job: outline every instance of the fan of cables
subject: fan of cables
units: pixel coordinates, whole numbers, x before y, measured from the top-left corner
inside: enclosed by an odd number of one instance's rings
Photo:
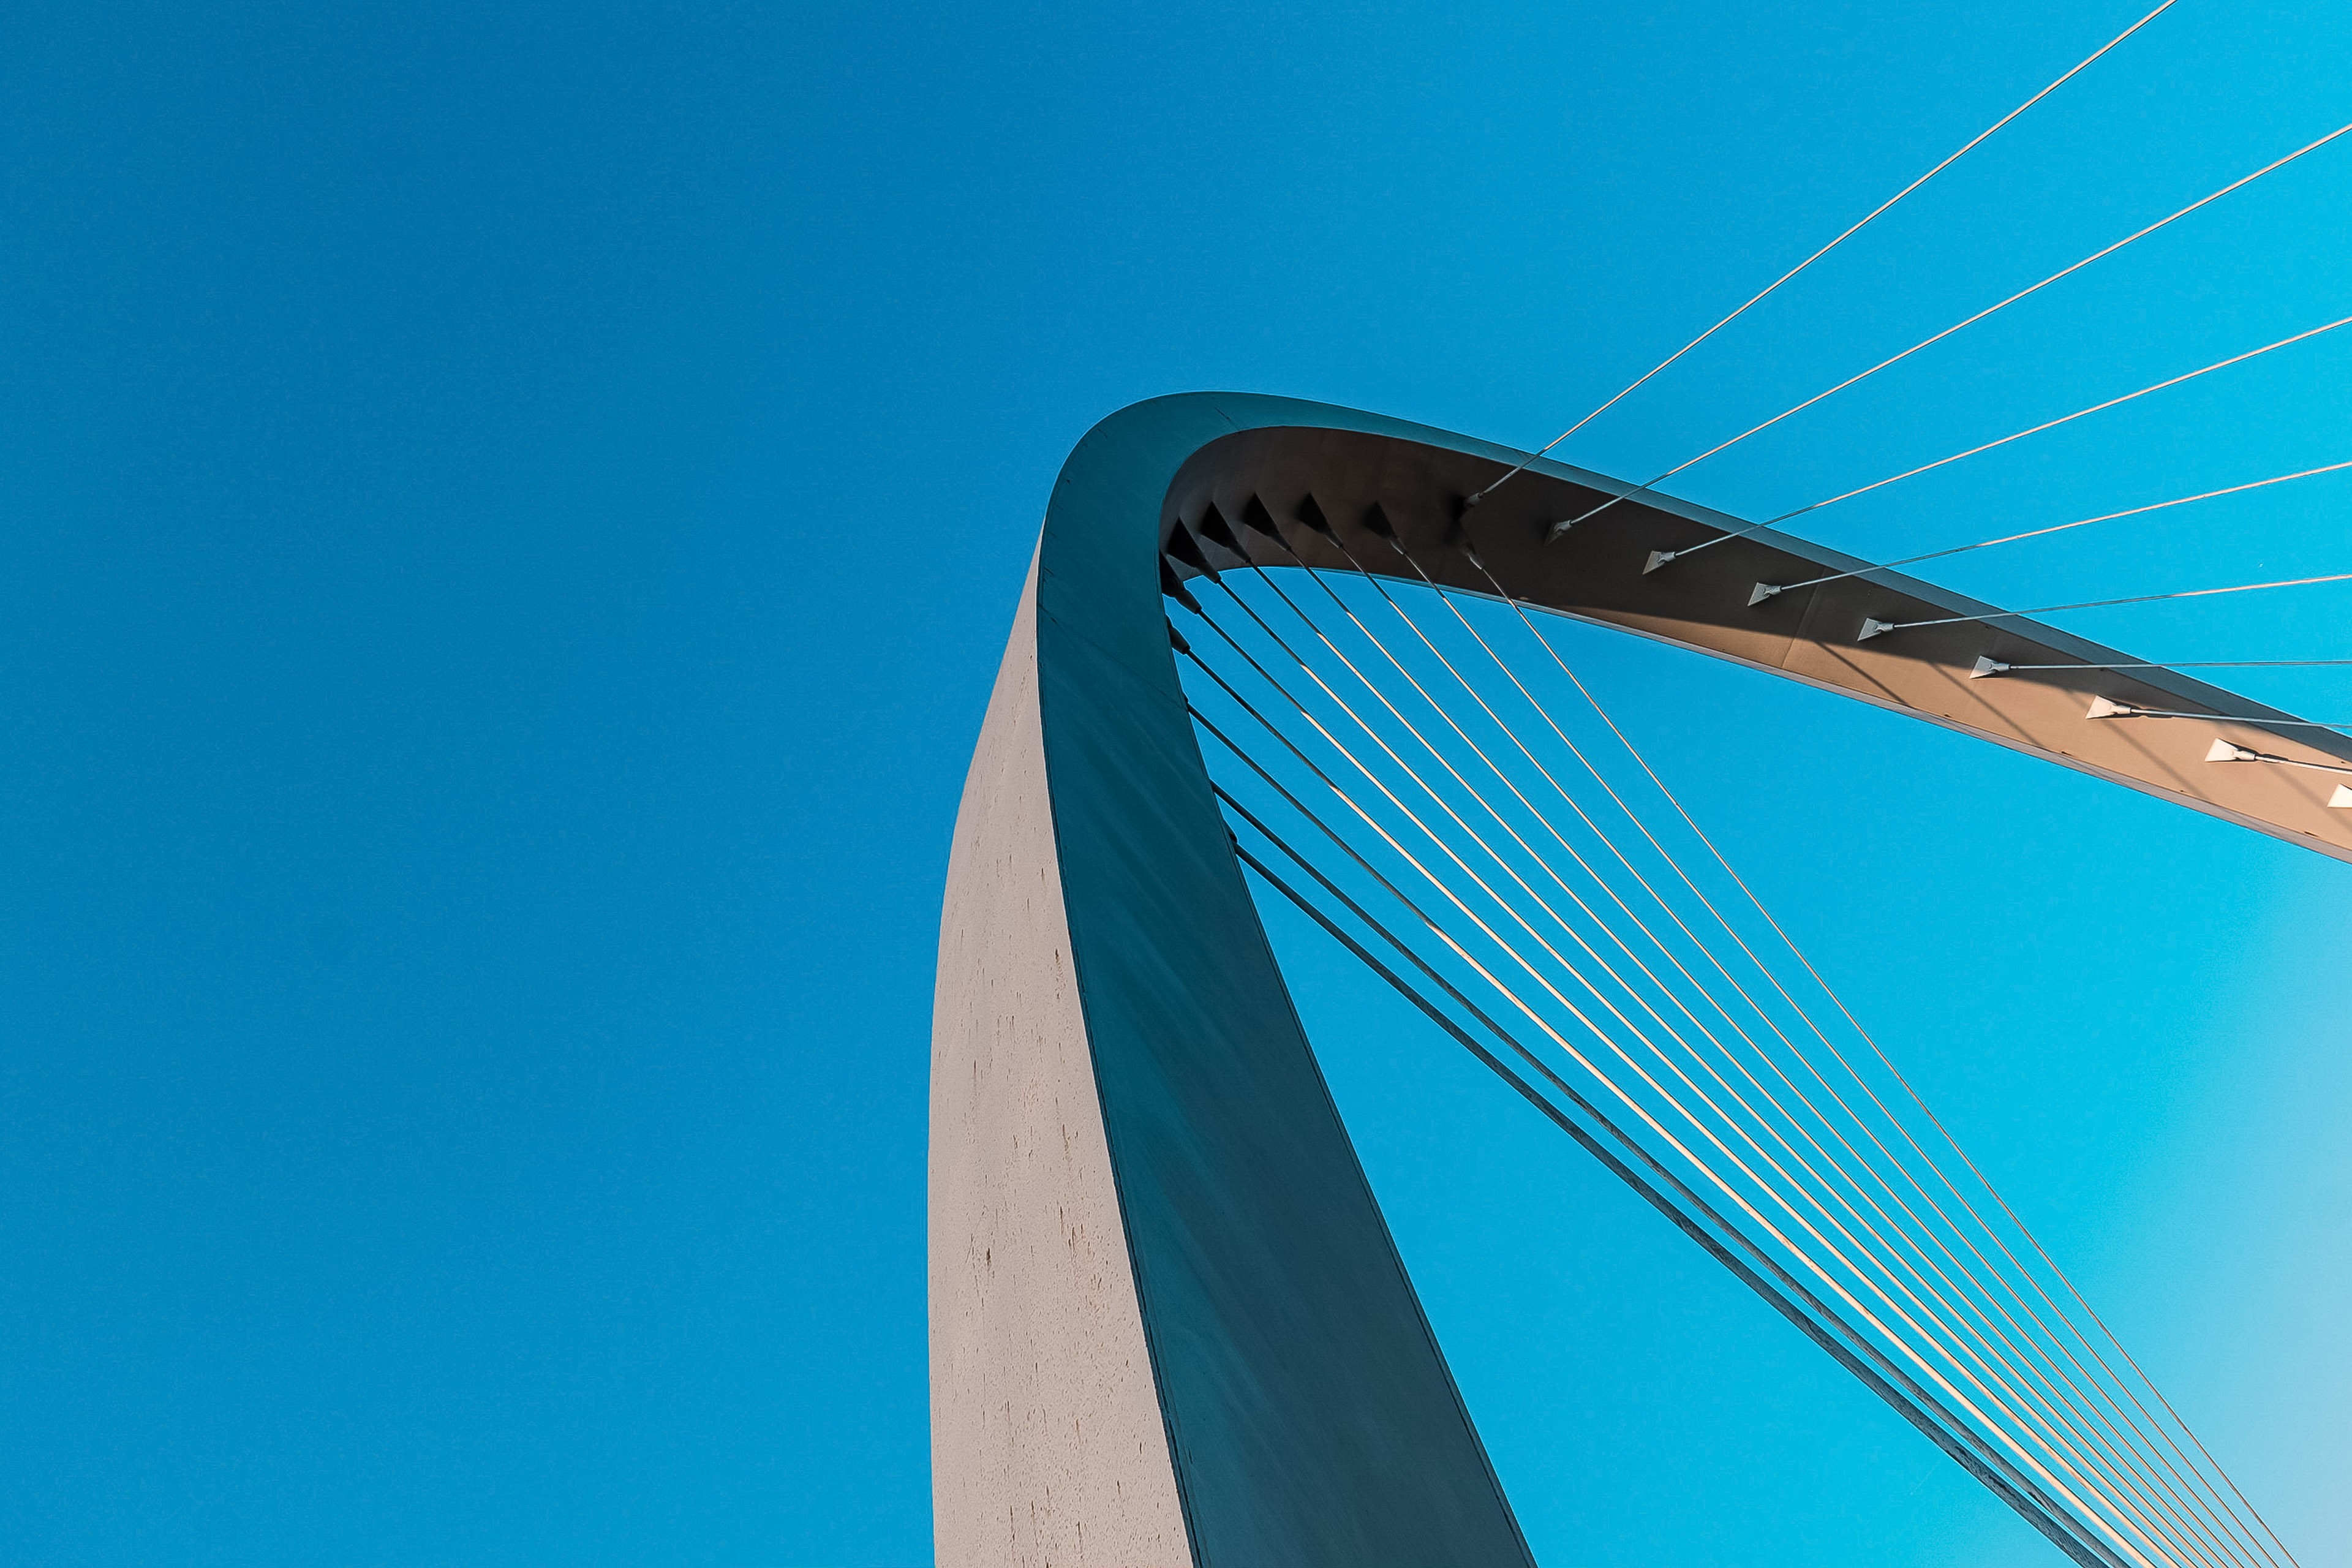
[[[1194,720],[1240,859],[1266,891],[1290,902],[2079,1563],[2103,1567],[2294,1563],[2235,1484],[1577,677],[1526,605],[1355,573],[1286,565],[1217,570],[1180,524],[1161,578]],[[1346,549],[1309,497],[1299,522]],[[1231,527],[1212,510],[1203,527],[1230,553]],[[1255,513],[1245,522],[1286,550],[1279,524]]]

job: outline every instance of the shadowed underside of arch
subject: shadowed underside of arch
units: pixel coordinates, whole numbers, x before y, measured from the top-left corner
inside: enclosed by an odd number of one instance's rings
[[[1242,1565],[1523,1564],[1530,1561],[1297,1024],[1211,794],[1163,629],[1158,562],[1170,529],[1215,505],[1238,517],[1252,496],[1286,519],[1310,490],[1369,571],[1412,569],[1357,521],[1375,501],[1438,582],[1472,593],[1489,585],[1453,552],[1463,498],[1501,475],[1515,455],[1464,437],[1331,406],[1247,395],[1185,395],[1130,406],[1084,437],[1058,478],[959,813],[942,918],[931,1073],[929,1248],[935,1544],[942,1564]],[[1745,524],[1652,495],[1549,542],[1549,527],[1632,487],[1559,465],[1538,464],[1472,512],[1468,535],[1503,588],[1524,602],[1718,655],[1953,727],[2352,860],[2352,812],[2328,809],[2326,773],[2204,761],[2215,738],[2272,755],[2341,767],[2352,744],[2266,729],[2279,715],[2173,673],[2053,670],[1969,679],[1979,657],[2014,665],[2123,662],[2110,650],[2017,619],[1919,628],[1858,642],[1862,624],[1986,615],[1993,608],[1881,570],[1748,605],[1754,585],[1796,582],[1866,564],[1768,531],[1645,574],[1652,551],[1682,551]],[[2238,719],[2130,725],[2085,716],[2095,700]],[[1295,536],[1309,563],[1350,570],[1337,549]]]

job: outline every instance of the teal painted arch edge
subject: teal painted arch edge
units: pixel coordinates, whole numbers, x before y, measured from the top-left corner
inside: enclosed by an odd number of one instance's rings
[[[1407,423],[1335,407],[1265,396],[1197,394],[1153,399],[1111,415],[1080,440],[1057,479],[1038,548],[1036,639],[1045,761],[1074,964],[1154,1379],[1196,1563],[1205,1565],[1518,1568],[1533,1562],[1426,1321],[1300,1027],[1217,812],[1166,638],[1158,574],[1161,504],[1176,471],[1199,448],[1236,430],[1297,425],[1388,436],[1512,460],[1503,450]]]

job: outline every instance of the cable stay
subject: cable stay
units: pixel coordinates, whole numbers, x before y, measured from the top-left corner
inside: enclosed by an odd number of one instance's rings
[[[1994,1337],[2000,1342],[1998,1347],[1987,1341],[1983,1333],[1977,1331],[1973,1325],[1964,1323],[1963,1328],[1973,1343],[1962,1342],[1959,1349],[1981,1368],[2014,1376],[2016,1369],[2006,1358],[2016,1353],[2016,1346],[1998,1325],[1989,1325]],[[1921,1258],[1937,1278],[1932,1282],[1923,1278],[1912,1258],[1898,1254],[1895,1259],[1907,1279],[1896,1279],[1893,1281],[1915,1305],[1925,1306],[1911,1288],[1914,1284],[1926,1290],[1937,1307],[1949,1313],[1952,1305],[1938,1289],[1939,1283],[1945,1289],[1957,1289],[1948,1274],[1932,1258]],[[1871,1243],[1883,1249],[1886,1245],[1886,1238],[1878,1232],[1869,1217],[1855,1211],[1851,1202],[1846,1201],[1842,1194],[1832,1192],[1832,1195],[1836,1199],[1839,1208],[1843,1210],[1846,1220],[1851,1220],[1862,1226]],[[1804,1152],[1790,1145],[1786,1138],[1776,1134],[1774,1140],[1784,1154],[1791,1158],[1798,1166],[1817,1182],[1823,1180],[1819,1173],[1810,1164]],[[1752,1089],[1760,1091],[1764,1099],[1776,1111],[1786,1114],[1786,1108],[1774,1099],[1769,1088],[1759,1082],[1753,1074],[1742,1065],[1740,1070],[1741,1076]],[[2063,1415],[2050,1411],[2047,1401],[2040,1397],[2038,1391],[2028,1389],[2026,1395],[2029,1404],[2036,1405],[2035,1417],[2042,1419],[2046,1427],[2048,1416],[2054,1415],[2059,1421],[2072,1426]],[[1727,1093],[1743,1110],[1753,1110],[1740,1096],[1741,1091],[1710,1068],[1707,1073],[1719,1089]],[[1877,1216],[1880,1223],[1893,1223],[1883,1205],[1879,1205],[1866,1191],[1859,1194]],[[1844,1221],[1832,1215],[1824,1215],[1835,1225],[1845,1238],[1859,1245],[1865,1245],[1847,1228]],[[1828,1154],[1816,1138],[1800,1129],[1801,1134],[1817,1157]],[[1998,1369],[1986,1365],[1983,1355],[1979,1354],[1979,1350],[1995,1357],[2002,1363]],[[1655,975],[1636,958],[1634,962],[1646,979],[1655,980]],[[1779,1170],[1775,1156],[1769,1152],[1758,1147],[1755,1151],[1769,1162],[1775,1162],[1775,1169]],[[1381,595],[1402,615],[1401,606],[1395,606],[1393,597],[1381,588]],[[1851,1155],[1853,1152],[1852,1144],[1841,1137],[1839,1141]],[[1918,1216],[1904,1204],[1905,1212],[1916,1224]],[[1677,961],[1676,965],[1686,980],[1694,978]],[[1685,1007],[1681,1009],[1693,1024],[1699,1022]],[[1710,1044],[1721,1046],[1710,1031],[1707,1035]],[[2078,1440],[2084,1436],[2078,1430],[2074,1430],[2071,1435]],[[1793,1089],[1783,1073],[1780,1077],[1783,1084]],[[2095,1445],[2099,1444],[2099,1438],[2095,1435],[2088,1439]],[[1360,622],[1355,622],[1360,630],[1369,634],[1369,628],[1362,627]],[[1400,673],[1405,674],[1410,681],[1410,674],[1400,668]],[[1943,1249],[1947,1257],[1951,1257],[1948,1247]],[[1526,797],[1522,795],[1518,796],[1525,805]],[[1621,909],[1624,907],[1621,899],[1618,902]],[[1940,1326],[1943,1321],[1939,1316],[1937,1321]],[[1377,590],[1381,586],[1375,582],[1373,585]],[[1356,621],[1351,612],[1349,619]],[[2099,1464],[2099,1460],[2095,1458],[2093,1463]],[[1662,1017],[1657,1022],[1666,1023]],[[1654,1008],[1651,1015],[1656,1018]],[[1421,689],[1416,681],[1416,690]],[[2009,1321],[2014,1326],[2013,1318]],[[1470,694],[1475,696],[1475,689]]]
[[[1598,722],[1597,750],[1371,509],[1364,528],[1399,553],[1425,586],[1392,588],[1366,568],[1309,497],[1299,517],[1354,570],[1311,567],[1255,497],[1240,521],[1297,564],[1267,567],[1213,505],[1196,524],[1201,538],[1246,566],[1219,569],[1181,522],[1168,540],[1171,555],[1217,590],[1204,596],[1167,567],[1161,585],[1195,633],[1169,628],[1172,646],[1202,681],[1188,703],[1196,723],[1243,771],[1214,787],[1243,864],[1685,1232],[2077,1563],[2090,1568],[2294,1568],[2294,1561],[2210,1453],[1572,669],[1522,604],[1486,579]],[[1328,854],[1309,854],[1273,816],[1301,823]],[[1211,707],[1225,709],[1274,747],[1265,754]],[[1752,917],[1707,889],[1717,880],[1736,888]],[[1863,1040],[1870,1067],[1835,1042],[1844,1029]],[[1768,952],[1740,930],[1752,918],[1770,931]],[[2115,718],[2172,715],[2116,706]],[[1467,540],[1454,549],[1485,574]]]
[[[2095,414],[2352,324],[2350,315],[2252,350],[1929,462],[1687,547],[1680,551],[1654,552],[1644,571],[1654,571],[1667,563],[1731,540],[1747,537],[1794,519]],[[1557,537],[1573,523],[1556,524],[1551,537]]]
[[[1753,605],[1782,593],[1867,575],[1872,572],[1900,567],[2050,535],[2095,524],[2141,515],[2352,468],[2352,459],[2334,463],[2015,533],[1904,557],[1874,566],[1847,570],[1785,584],[1758,584],[1748,602]],[[2157,668],[2116,665],[2101,668]]]
[[[1366,580],[1380,596],[1402,621],[1443,667],[1448,670],[1465,689],[1465,694],[1472,698],[1475,703],[1493,720],[1501,724],[1500,718],[1478,693],[1459,670],[1428,637],[1419,627],[1403,607],[1381,582],[1378,578],[1366,574]],[[1203,536],[1245,560],[1250,559],[1240,549],[1229,530],[1225,528],[1223,518],[1212,508],[1202,520],[1202,529]],[[1403,551],[1401,542],[1397,540],[1393,531],[1386,526],[1386,521],[1384,516],[1376,506],[1365,520],[1367,527],[1378,536],[1385,540],[1392,546],[1397,548],[1411,561],[1410,552]],[[1316,523],[1314,518],[1309,518],[1310,525],[1317,526],[1318,531],[1329,542],[1339,548],[1359,573],[1363,572],[1362,564],[1347,547],[1344,542],[1328,525],[1328,519],[1320,523]],[[1352,624],[1356,625],[1359,630],[1377,645],[1378,637],[1370,632],[1331,589],[1326,583],[1323,586],[1326,594],[1332,597],[1334,603],[1339,605]],[[1268,537],[1288,549],[1286,542],[1283,541],[1278,531],[1269,529],[1270,519],[1264,517],[1262,507],[1258,511],[1258,516],[1253,519],[1252,526],[1266,532]],[[1776,1110],[1785,1110],[1784,1107],[1772,1098],[1770,1090],[1756,1081],[1752,1074],[1742,1066],[1740,1069],[1742,1074],[1752,1086],[1761,1090],[1769,1103],[1772,1103]],[[1644,891],[1655,897],[1655,889],[1644,879],[1641,877],[1641,873],[1620,853],[1617,858],[1635,878]],[[1936,1273],[1940,1283],[1948,1289],[1958,1289],[1948,1275],[1930,1258],[1925,1260],[1929,1268]],[[1884,1208],[1865,1191],[1859,1194],[1883,1222],[1893,1223]],[[1559,787],[1558,782],[1525,747],[1521,745],[1519,749],[1556,789]],[[2016,1352],[2017,1348],[2014,1342],[1995,1325],[1991,1331],[2000,1342],[2002,1350],[2012,1354]],[[1677,959],[1669,952],[1668,956],[1677,972],[1682,974],[1684,979],[1695,984],[1698,984],[1695,975]],[[1857,1152],[1851,1142],[1832,1126],[1831,1131],[1838,1142],[1845,1151],[1849,1157],[1858,1157]],[[1800,1133],[1812,1149],[1817,1156],[1826,1156],[1828,1153],[1813,1137],[1810,1132],[1800,1129]],[[2023,1331],[2017,1323],[2016,1319],[2009,1313],[2006,1308],[1996,1302],[1995,1307],[2011,1328],[2022,1333]],[[1897,1202],[1906,1217],[1916,1225],[1919,1223],[1919,1216],[1910,1206],[1898,1196]],[[1499,776],[1503,776],[1503,781],[1511,790],[1513,794],[1523,804],[1532,807],[1532,803],[1528,801],[1525,795],[1518,791],[1515,785],[1511,785],[1507,776],[1500,775],[1500,770],[1496,770]],[[1776,1064],[1772,1064],[1774,1071],[1785,1087],[1794,1089],[1801,1095],[1803,1091],[1791,1082],[1784,1073],[1780,1073]],[[1612,889],[1608,889],[1604,882],[1603,890],[1610,893],[1612,900],[1618,907],[1630,916],[1633,912],[1624,903],[1623,900],[1616,897]],[[1685,936],[1694,936],[1685,923],[1668,907],[1667,911]],[[1436,704],[1434,699],[1429,699],[1426,690],[1422,689],[1417,681],[1412,681],[1416,690],[1431,701],[1433,708],[1439,712],[1441,717],[1445,717],[1441,705]],[[1381,650],[1392,665],[1396,663],[1401,674],[1404,674],[1410,682],[1413,678],[1405,670],[1383,647]],[[1570,805],[1585,822],[1588,826],[1592,826],[1591,820],[1575,804],[1572,797],[1567,797]],[[2066,1377],[2063,1371],[2060,1374],[2078,1397],[2081,1393],[2080,1386],[2070,1377]],[[1939,1247],[1947,1260],[1957,1264],[1959,1260],[1953,1256],[1948,1247],[1941,1247],[1939,1242]],[[1940,1206],[1935,1205],[1932,1196],[1922,1192],[1922,1195],[1927,1197],[1930,1206],[1935,1208],[1939,1216],[1948,1219],[1948,1215],[1944,1215]],[[1733,1026],[1753,1049],[1754,1041],[1747,1036],[1746,1031],[1734,1023]],[[1425,572],[1422,572],[1417,562],[1412,563],[1417,574],[1421,575],[1425,583],[1430,581]],[[1916,1269],[1910,1268],[1907,1260],[1905,1265],[1906,1269],[1916,1280],[1918,1277]],[[1682,1009],[1694,1024],[1697,1024],[1697,1018],[1685,1007]],[[1477,636],[1475,627],[1470,627],[1466,620],[1463,623],[1475,639]],[[1804,1156],[1794,1150],[1790,1150],[1801,1165]],[[1743,989],[1740,993],[1743,1000],[1752,1003],[1752,999]],[[1449,716],[1446,722],[1460,734],[1460,726],[1453,724]],[[1985,1342],[1981,1335],[1974,1335],[1979,1345],[1983,1346]],[[1780,1037],[1784,1046],[1792,1044],[1783,1033]],[[1483,638],[1477,638],[1482,647],[1486,647],[1488,652],[1492,654],[1492,649],[1486,645]],[[1580,868],[1591,871],[1580,857],[1578,860]],[[1873,1235],[1874,1240],[1884,1241],[1874,1230]],[[1778,1025],[1771,1026],[1775,1034],[1780,1034]],[[1809,1174],[1816,1174],[1810,1166],[1806,1166]],[[1295,609],[1295,602],[1289,601],[1287,595],[1283,595],[1286,603],[1292,603]],[[1852,1214],[1851,1205],[1844,1205],[1850,1214]],[[1716,1043],[1713,1037],[1711,1032],[1708,1037],[1711,1042]],[[1733,1022],[1726,1013],[1726,1022]],[[1738,982],[1732,981],[1734,987],[1738,989]],[[1978,1253],[1979,1262],[1983,1261],[1981,1254]],[[1260,566],[1259,573],[1264,576],[1264,569]],[[1718,1001],[1716,1005],[1719,1010],[1722,1005]],[[1507,666],[1504,666],[1505,673],[1509,673]],[[1317,509],[1316,517],[1319,517],[1319,509]],[[1468,738],[1465,733],[1463,738],[1468,742]],[[1469,742],[1475,750],[1475,742]],[[1834,1096],[1835,1091],[1832,1088],[1830,1092]],[[1929,1285],[1928,1289],[1933,1292],[1934,1287]],[[1730,979],[1727,971],[1724,977]],[[1785,1140],[1781,1140],[1782,1145],[1786,1147]],[[1883,1142],[1880,1146],[1883,1153],[1884,1148]],[[1829,1087],[1823,1079],[1824,1088]],[[1460,618],[1458,609],[1455,616]],[[1868,1221],[1862,1221],[1867,1226]],[[1294,553],[1293,560],[1298,559]],[[1565,797],[1565,790],[1560,792]],[[1828,1156],[1833,1161],[1835,1156]],[[1859,1215],[1853,1216],[1861,1219]],[[1948,1308],[1948,1302],[1943,1303]],[[1482,760],[1488,760],[1485,759],[1482,752]],[[1314,574],[1310,569],[1310,576]],[[1499,656],[1496,662],[1500,663]]]
[[[2352,121],[2336,129],[2016,292],[1745,430],[1570,519],[1559,527],[1573,527],[1624,501],[1653,491],[1657,485],[1923,351],[2217,201],[2352,132]]]
[[[2352,666],[2352,658],[2138,661],[2105,663],[2006,663],[1980,658],[1972,675],[1979,678],[2013,671],[2172,669],[2215,668],[2311,668]]]
[[[1475,507],[1483,499],[1701,344],[1834,249],[1887,211],[2145,26],[2176,2],[2163,0],[2155,7],[2081,61],[1813,252],[1496,479],[1465,499],[1465,507]]]
[[[2337,731],[2352,729],[2352,721],[2318,721],[2304,720],[2244,717],[2190,710],[2158,710],[2096,697],[2091,703],[2085,717],[2094,720],[2135,719],[2200,720],[2210,722],[2240,722],[2274,728],[2302,728]]]
[[[1866,617],[1856,641],[1865,641],[1890,632],[1925,626],[1983,622],[2084,609],[2110,607],[2162,601],[2216,596],[2351,581],[2352,572],[2202,589],[2146,595],[2110,599],[2047,605],[2027,610],[2001,611],[1887,624]]]
[[[1954,1433],[1950,1415],[1842,1320],[1618,1127],[1319,872],[1220,790],[1218,795],[1388,943],[1423,973],[1467,1014],[1535,1068],[1559,1093],[1675,1191],[1679,1205],[1474,1037],[1235,840],[1240,859],[1648,1202],[2070,1556],[2086,1568],[2107,1568],[2115,1560],[2031,1489],[2021,1489]],[[1771,1281],[1730,1247],[1737,1246],[1773,1276]]]
[[[1900,1089],[1905,1097],[1968,1173],[1974,1184],[1987,1195],[2043,1267],[2099,1331],[2102,1337],[2166,1412],[2166,1416],[2186,1436],[2260,1527],[2270,1544],[2250,1536],[2266,1562],[2276,1563],[2269,1549],[2273,1544],[2294,1568],[2301,1566],[2239,1488],[2162,1394],[2073,1281],[1956,1139],[1892,1059],[1750,887],[1660,775],[1580,679],[1529,614],[1527,605],[1503,587],[1465,538],[1456,542],[1459,552],[1485,579],[1496,597],[1509,606],[1530,638],[1543,649],[1557,668],[1707,854],[1846,1024],[1867,1047],[1877,1064]],[[1860,1072],[1851,1065],[1808,1015],[1805,1021],[1840,1066],[1859,1083],[1871,1104],[1894,1125],[1902,1139],[1937,1177],[1968,1215],[1986,1232],[2011,1269],[2025,1280],[2059,1320],[2076,1334],[2065,1308],[2049,1295],[2031,1268],[2013,1253],[2005,1238],[1979,1214],[1971,1201],[1943,1171],[1939,1162],[1921,1146],[1906,1122],[1885,1105]],[[2086,1339],[2081,1342],[2105,1379],[2121,1389],[2135,1410],[2155,1429],[2165,1448],[2191,1468],[2191,1475],[2225,1513],[2229,1507],[2173,1438],[2169,1428],[2148,1410],[2130,1385],[2123,1381],[2096,1345]],[[1676,865],[1676,873],[1722,924],[1740,952],[1762,971],[1785,1001],[1795,1001],[1732,926]],[[1558,725],[1496,654],[1496,662],[1557,734]],[[2321,766],[2267,753],[2244,752],[2244,759],[2304,767]],[[1445,588],[1420,573],[1467,629],[1469,625]],[[2352,807],[2352,788],[2338,786],[2329,803],[2334,807]],[[2060,1349],[2077,1371],[2092,1375],[2063,1343]],[[2180,1473],[2160,1451],[2158,1456],[2167,1472],[2179,1480]],[[2126,1413],[2118,1412],[2136,1436],[2146,1436],[2137,1423]],[[1617,793],[1596,770],[1594,776],[1613,800],[1618,800]],[[2037,1313],[2020,1299],[2038,1329],[2048,1331]],[[1646,837],[1650,832],[1627,806],[1626,811]],[[1989,1268],[1993,1268],[1970,1242],[1969,1250]],[[2337,771],[2352,773],[2352,768],[2345,768]]]
[[[2352,775],[2352,765],[2328,764],[2264,752],[2216,738],[2205,757],[2209,763],[2230,762],[2253,762],[2330,773]],[[2347,792],[2340,785],[2328,804],[2336,808],[2352,805],[2352,799],[2346,798]]]

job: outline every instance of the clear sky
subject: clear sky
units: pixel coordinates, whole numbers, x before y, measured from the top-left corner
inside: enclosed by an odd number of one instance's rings
[[[1498,7],[16,6],[0,25],[5,511],[0,808],[0,1559],[21,1564],[686,1564],[904,1568],[929,1560],[921,1247],[924,1075],[937,904],[960,781],[1055,469],[1093,421],[1139,397],[1209,386],[1300,395],[1535,445],[2119,29],[2141,4],[1653,4]],[[2068,1262],[2308,1565],[2350,1557],[2352,868],[1855,704],[1623,639],[1580,634],[1576,656],[1770,901]],[[1517,1107],[1275,919],[1307,1021],[1468,1397],[1545,1563],[2050,1563],[2055,1556]],[[1560,454],[1643,477],[2352,118],[2352,16],[2339,2],[2181,3],[2135,39]],[[2352,137],[1677,482],[1689,498],[1749,514],[1784,509],[2352,310]],[[1888,555],[2352,457],[2352,330],[1822,518],[1826,542]],[[1946,581],[2020,605],[2352,569],[2352,478],[1954,562]],[[2069,617],[2080,631],[2159,658],[2352,657],[2352,590],[2323,589]],[[2247,679],[2317,718],[2352,718],[2352,672]]]

